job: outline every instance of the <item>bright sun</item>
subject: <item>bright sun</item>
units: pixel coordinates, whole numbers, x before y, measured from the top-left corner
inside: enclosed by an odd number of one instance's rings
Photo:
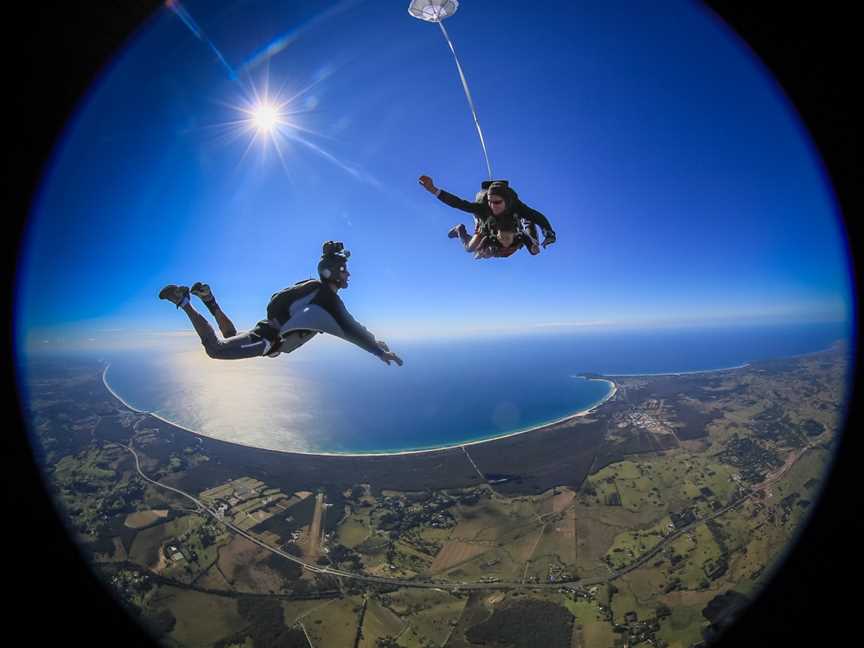
[[[261,104],[255,108],[252,114],[254,124],[259,132],[269,132],[275,127],[278,122],[279,114],[277,110],[274,106],[267,104]]]

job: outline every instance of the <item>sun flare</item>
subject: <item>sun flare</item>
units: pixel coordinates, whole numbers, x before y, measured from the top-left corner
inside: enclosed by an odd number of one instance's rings
[[[260,104],[253,109],[252,114],[252,120],[255,127],[259,132],[268,133],[274,129],[279,122],[279,113],[276,107],[270,104]]]

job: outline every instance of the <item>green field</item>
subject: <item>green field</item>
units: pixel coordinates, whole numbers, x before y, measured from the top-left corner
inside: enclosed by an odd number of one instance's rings
[[[631,572],[615,583],[619,589],[627,588],[636,598],[639,602],[652,609],[657,607],[656,599],[666,583],[668,577],[664,568],[644,567]]]
[[[295,601],[287,600],[282,602],[284,624],[288,627],[294,626],[298,621],[302,621],[308,613],[321,607],[323,613],[327,606],[333,603],[335,599],[322,600],[301,600]]]
[[[161,550],[161,546],[170,539],[175,538],[190,530],[203,524],[204,519],[197,515],[189,515],[143,530],[136,535],[129,552],[130,560],[143,565],[154,565],[158,559],[158,554]]]
[[[78,456],[67,455],[54,465],[54,477],[61,482],[75,479],[89,483],[98,482],[114,482],[118,476],[115,471],[106,467],[101,467],[97,464],[103,463],[105,459],[102,452],[97,449],[89,449]]]
[[[574,616],[578,624],[583,625],[598,622],[605,622],[596,601],[590,601],[583,599],[579,599],[575,600],[569,597],[564,597],[562,603]]]
[[[236,599],[169,587],[162,587],[160,593],[159,608],[169,609],[176,618],[176,624],[169,636],[181,645],[190,647],[209,646],[221,639],[238,631],[246,624],[238,612]]]
[[[646,529],[623,532],[616,536],[607,554],[611,565],[616,569],[629,565],[656,546],[670,533],[669,526],[671,519],[667,516],[660,519],[657,523]]]
[[[410,545],[398,539],[394,544],[395,553],[393,564],[397,567],[399,575],[404,577],[418,575],[426,572],[432,562],[432,558],[426,554],[419,551]]]
[[[453,528],[443,528],[425,527],[420,530],[420,537],[429,542],[442,543],[451,538]]]
[[[688,648],[702,640],[702,628],[709,624],[701,612],[703,605],[689,606],[676,605],[671,607],[672,615],[659,621],[661,629],[657,632],[657,637],[667,642],[670,648]]]
[[[710,582],[705,570],[706,565],[719,559],[723,553],[706,525],[702,524],[674,540],[671,545],[676,553],[684,558],[677,566],[673,573],[681,582],[684,588],[695,590]]]
[[[362,557],[363,563],[366,571],[376,570],[387,563],[387,551],[388,541],[382,538],[373,536],[354,548]]]
[[[602,622],[595,622],[587,623],[583,625],[580,632],[582,640],[582,645],[591,648],[613,648],[615,640],[618,635],[614,633],[612,626],[609,623]]]
[[[491,548],[487,551],[453,567],[445,572],[449,580],[472,582],[488,577],[504,580],[521,579],[525,562],[515,560],[505,546],[502,548]]]
[[[503,539],[524,527],[538,525],[538,518],[536,510],[531,503],[524,498],[514,499],[497,498],[493,500],[483,500],[472,506],[459,506],[452,509],[457,521],[457,526],[451,530],[450,538],[462,540],[492,540]]]
[[[448,593],[436,590],[414,590],[404,589],[389,595],[391,602],[389,606],[392,611],[399,615],[408,626],[399,639],[399,644],[406,647],[428,645],[440,646],[451,630],[451,624],[457,621],[466,605],[467,599],[454,596]]]
[[[359,611],[362,605],[362,596],[353,596],[340,600],[336,600],[324,607],[312,609],[301,621],[312,641],[313,646],[344,646],[348,647],[353,646],[357,631],[359,619]]]
[[[363,622],[362,637],[358,648],[376,648],[378,638],[398,636],[405,624],[397,615],[373,598],[369,598],[367,607]]]
[[[636,597],[636,596],[630,588],[628,583],[623,580],[616,581],[616,587],[618,591],[612,595],[611,606],[614,623],[624,623],[625,615],[630,612],[636,612],[640,621],[648,618],[653,617],[655,613],[654,606],[644,602]]]
[[[371,534],[371,529],[369,525],[369,518],[368,514],[357,513],[348,516],[338,528],[337,537],[338,542],[352,549],[356,547],[367,539]]]
[[[553,578],[560,581],[572,578],[573,572],[568,566],[561,561],[555,554],[549,555],[536,556],[528,563],[527,568],[524,572],[529,579],[533,578],[538,582],[553,582]]]
[[[554,556],[571,571],[575,571],[576,558],[575,523],[572,512],[564,513],[563,519],[552,520],[546,525],[541,538],[534,551],[532,558],[536,559],[543,556]]]

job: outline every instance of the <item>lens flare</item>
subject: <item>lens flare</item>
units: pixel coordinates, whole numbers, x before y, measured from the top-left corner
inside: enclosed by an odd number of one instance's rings
[[[263,134],[271,132],[280,122],[280,114],[277,108],[270,104],[260,104],[253,109],[252,114],[252,120],[253,124],[258,131]]]

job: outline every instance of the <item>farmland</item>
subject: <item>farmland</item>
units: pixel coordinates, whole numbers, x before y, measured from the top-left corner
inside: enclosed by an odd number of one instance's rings
[[[646,641],[684,647],[700,641],[711,623],[705,612],[756,596],[818,501],[838,431],[836,404],[842,400],[844,355],[830,351],[770,365],[694,375],[616,378],[617,395],[586,418],[557,424],[529,448],[531,434],[471,447],[471,460],[494,477],[482,482],[461,451],[384,458],[305,457],[207,443],[205,451],[198,436],[102,397],[64,406],[64,382],[47,379],[35,387],[39,438],[48,459],[47,480],[81,548],[116,594],[163,642],[184,645],[252,645],[266,638],[336,646],[470,646],[472,640],[521,642],[520,628],[505,621],[514,617],[530,628],[537,614],[549,615],[549,645],[611,646]],[[85,364],[74,384],[98,384],[99,371]]]

